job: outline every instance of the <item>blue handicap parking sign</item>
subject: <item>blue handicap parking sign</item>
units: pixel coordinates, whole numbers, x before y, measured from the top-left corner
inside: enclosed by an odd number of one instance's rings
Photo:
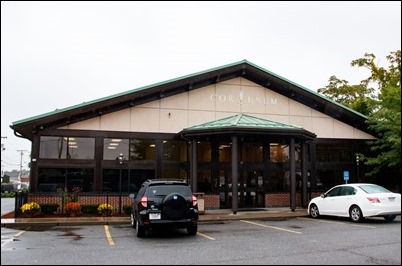
[[[349,180],[349,171],[344,171],[343,174],[344,180],[347,181]]]

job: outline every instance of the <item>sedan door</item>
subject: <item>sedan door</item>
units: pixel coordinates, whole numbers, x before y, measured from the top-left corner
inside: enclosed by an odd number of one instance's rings
[[[319,211],[320,215],[335,215],[335,214],[339,208],[338,205],[338,195],[341,189],[341,187],[334,187],[334,188],[325,193],[318,203],[317,204]]]

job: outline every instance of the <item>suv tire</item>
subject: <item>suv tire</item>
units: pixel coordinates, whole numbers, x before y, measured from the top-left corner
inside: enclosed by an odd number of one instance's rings
[[[189,236],[193,236],[197,234],[198,228],[197,224],[193,225],[187,227],[187,232]]]
[[[187,209],[188,209],[186,200],[181,194],[175,193],[171,193],[164,198],[162,202],[163,205],[162,208],[163,213],[170,219],[175,220],[182,219],[187,216],[186,215]]]
[[[130,220],[132,228],[136,228],[136,221],[133,213],[131,213],[130,216]]]
[[[136,225],[136,234],[138,238],[144,237],[146,232],[146,228],[138,223],[139,222],[135,221]]]

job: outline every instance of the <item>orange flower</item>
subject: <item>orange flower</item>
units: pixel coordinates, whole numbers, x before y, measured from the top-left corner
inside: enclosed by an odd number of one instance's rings
[[[80,203],[76,202],[68,202],[65,207],[65,211],[68,213],[79,213],[81,211],[81,207]]]

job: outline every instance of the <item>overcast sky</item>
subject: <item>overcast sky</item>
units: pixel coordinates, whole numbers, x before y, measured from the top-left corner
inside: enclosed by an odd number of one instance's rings
[[[23,168],[27,169],[30,158],[31,142],[14,136],[10,126],[13,122],[114,94],[240,61],[245,59],[261,67],[314,91],[327,85],[330,76],[334,75],[353,84],[370,75],[366,70],[349,66],[352,60],[363,57],[366,52],[375,54],[380,65],[387,66],[386,55],[401,48],[401,1],[355,2],[351,1],[319,2],[183,2],[91,1],[35,2],[1,1],[1,142],[6,149],[1,153],[1,170],[20,169],[21,158]]]

